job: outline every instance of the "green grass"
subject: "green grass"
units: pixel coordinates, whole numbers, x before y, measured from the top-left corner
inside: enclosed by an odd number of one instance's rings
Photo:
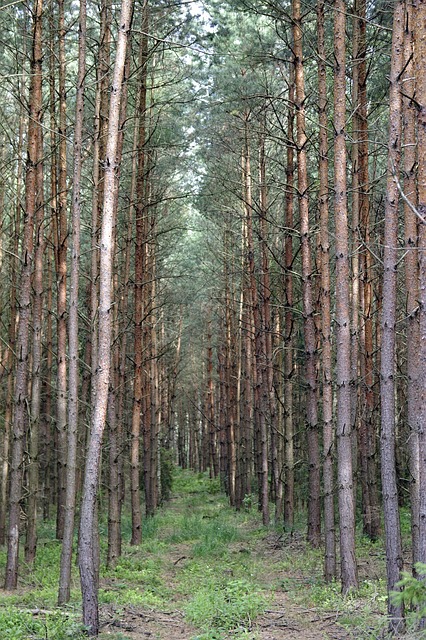
[[[357,638],[378,638],[385,624],[386,598],[383,541],[371,542],[358,531],[357,550],[361,563],[359,591],[343,597],[338,583],[325,584],[323,577],[323,551],[307,547],[304,540],[304,518],[298,517],[293,536],[272,524],[269,528],[263,527],[255,504],[237,513],[229,507],[225,496],[221,493],[218,480],[212,480],[205,474],[197,474],[187,471],[175,471],[172,500],[151,518],[143,520],[143,543],[138,547],[130,546],[131,521],[127,512],[123,517],[123,553],[116,566],[109,569],[102,563],[99,598],[101,605],[114,606],[118,616],[129,606],[158,611],[181,610],[195,630],[192,640],[257,640],[252,623],[274,596],[274,591],[285,591],[291,601],[325,616],[333,614],[340,623],[350,629],[357,628]],[[54,538],[54,521],[40,524],[37,558],[33,567],[26,566],[21,558],[19,589],[14,593],[0,592],[0,638],[46,640],[80,639],[83,631],[79,625],[81,604],[77,566],[73,562],[73,581],[70,605],[62,609],[56,608],[60,545]],[[102,558],[106,557],[106,540],[107,522],[105,518],[100,522]],[[409,521],[404,512],[402,516],[405,539],[409,543]],[[273,538],[280,540],[281,550],[269,553]],[[111,640],[125,640],[125,633],[108,634]],[[36,608],[51,611],[48,615],[34,615],[30,612]],[[0,569],[5,567],[6,553],[0,549]]]

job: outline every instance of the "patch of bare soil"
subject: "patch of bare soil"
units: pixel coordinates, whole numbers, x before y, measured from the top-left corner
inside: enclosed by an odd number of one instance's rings
[[[276,592],[271,608],[255,621],[254,628],[258,632],[259,640],[287,640],[299,638],[305,640],[342,640],[352,638],[348,632],[336,623],[336,616],[320,616],[312,609],[306,609],[297,605],[284,592]]]
[[[110,636],[115,637],[121,632],[123,639],[136,640],[188,640],[196,635],[196,630],[188,625],[185,621],[182,612],[177,610],[163,611],[154,611],[146,610],[133,606],[122,608],[118,611],[112,605],[101,607],[101,637],[106,639]]]

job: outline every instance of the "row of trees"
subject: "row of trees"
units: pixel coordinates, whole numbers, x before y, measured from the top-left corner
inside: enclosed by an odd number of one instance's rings
[[[296,509],[307,506],[307,540],[313,547],[325,543],[325,578],[340,576],[343,593],[358,586],[355,540],[356,506],[361,506],[363,532],[374,540],[380,536],[383,504],[389,591],[395,590],[403,564],[399,518],[400,503],[411,505],[413,562],[425,561],[423,394],[424,338],[424,108],[424,8],[421,2],[333,3],[240,2],[232,7],[211,1],[208,5],[123,0],[120,8],[108,0],[89,5],[35,0],[27,9],[11,4],[0,13],[3,35],[14,21],[13,39],[4,42],[4,76],[10,98],[2,107],[1,243],[2,293],[2,452],[0,542],[9,544],[5,588],[17,587],[21,520],[26,524],[25,561],[33,562],[36,551],[38,515],[48,518],[54,504],[57,537],[63,541],[58,603],[68,601],[76,508],[80,517],[79,555],[84,621],[94,635],[99,629],[97,598],[99,561],[97,496],[100,478],[108,488],[108,563],[113,566],[121,552],[121,512],[128,493],[132,516],[132,545],[142,542],[141,482],[147,517],[152,516],[166,493],[168,460],[219,476],[236,509],[256,498],[266,526],[274,504],[274,520],[293,530]],[[403,627],[403,609],[389,600],[391,630]]]

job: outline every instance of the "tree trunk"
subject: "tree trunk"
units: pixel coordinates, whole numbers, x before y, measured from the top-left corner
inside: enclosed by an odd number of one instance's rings
[[[102,440],[106,417],[110,371],[111,341],[111,309],[113,246],[113,229],[115,202],[115,193],[118,188],[116,176],[118,168],[116,162],[119,131],[121,93],[126,57],[126,49],[130,30],[133,7],[132,0],[123,0],[122,2],[110,101],[107,143],[105,163],[105,178],[100,250],[100,275],[99,328],[97,370],[95,381],[95,390],[90,433],[87,454],[81,509],[79,549],[79,564],[83,603],[83,621],[91,635],[97,635],[99,630],[97,579],[98,568],[96,564],[95,550],[98,533],[96,529],[96,501],[100,467]]]
[[[418,300],[418,281],[419,277],[417,216],[408,203],[404,201],[405,237],[406,256],[405,261],[406,310],[407,324],[407,418],[409,429],[409,446],[410,492],[413,566],[419,559],[419,432],[420,424],[419,419],[421,414],[419,380],[419,358],[420,346]],[[417,206],[416,170],[416,111],[413,99],[415,94],[414,67],[412,58],[413,48],[413,28],[412,5],[407,2],[405,6],[404,55],[403,101],[404,171],[404,192],[412,205]]]
[[[28,385],[29,334],[31,310],[31,280],[33,265],[33,243],[34,223],[37,201],[37,174],[40,155],[42,103],[42,0],[35,0],[33,7],[33,30],[29,103],[28,143],[25,182],[25,206],[20,285],[18,302],[19,314],[16,349],[17,361],[15,380],[14,403],[13,436],[11,456],[8,539],[7,560],[5,578],[5,590],[16,589],[18,576],[20,503],[22,493],[23,461]]]
[[[381,467],[386,549],[387,584],[389,593],[398,590],[397,583],[400,579],[400,572],[403,567],[395,457],[395,349],[398,240],[398,202],[399,198],[397,182],[399,178],[401,145],[401,111],[402,107],[401,88],[401,74],[403,67],[403,40],[404,18],[403,2],[399,1],[395,6],[394,14],[390,79],[390,99],[388,155],[383,264],[384,268],[382,297],[383,303],[381,322],[382,333],[380,394],[381,398]],[[397,605],[388,597],[388,608],[390,628],[391,633],[402,631],[403,626],[403,605]]]
[[[320,248],[321,297],[322,366],[322,409],[323,431],[323,474],[324,508],[325,559],[324,572],[326,581],[330,582],[336,577],[336,552],[335,529],[334,496],[334,436],[333,413],[332,369],[331,319],[330,290],[330,263],[329,222],[328,161],[326,61],[324,23],[324,0],[319,0],[317,7],[318,67],[319,109],[319,166]]]
[[[358,585],[355,551],[355,510],[353,486],[351,435],[351,399],[350,386],[351,380],[349,298],[349,261],[346,177],[346,153],[345,138],[346,124],[345,101],[345,4],[343,0],[336,0],[334,19],[334,57],[335,61],[334,76],[334,129],[335,133],[334,150],[335,224],[336,242],[336,344],[337,348],[336,359],[337,383],[337,449],[341,571],[342,592],[346,593],[351,589],[356,589]]]
[[[295,96],[297,143],[297,166],[302,265],[303,326],[305,357],[305,377],[307,389],[306,408],[309,471],[308,508],[308,526],[307,537],[310,544],[314,547],[319,547],[321,540],[320,477],[320,457],[317,408],[316,361],[316,341],[314,315],[313,295],[312,288],[313,284],[312,257],[310,232],[307,159],[307,143],[305,109],[305,89],[302,38],[302,24],[300,0],[293,0],[292,6],[293,22],[293,35],[295,75]]]
[[[419,305],[420,346],[418,380],[421,402],[419,420],[419,494],[420,498],[419,511],[419,561],[426,564],[426,400],[425,396],[426,384],[426,67],[426,40],[425,36],[426,6],[422,0],[416,0],[413,4],[414,65],[416,112],[417,116],[418,164],[417,180],[418,190],[418,211],[420,218],[418,233],[419,279],[419,289],[418,293]],[[422,628],[426,628],[426,621],[424,618],[421,624]],[[421,579],[426,583],[426,575],[422,575]]]
[[[58,599],[58,605],[68,602],[70,597],[71,569],[75,514],[76,492],[77,443],[78,431],[79,399],[79,377],[78,373],[79,353],[78,326],[79,277],[80,255],[81,178],[82,166],[82,144],[84,113],[84,88],[86,69],[86,5],[85,0],[80,0],[78,72],[75,117],[73,160],[74,164],[73,170],[72,211],[72,236],[69,304],[69,372],[68,425],[66,469],[66,484],[63,539],[61,557]]]
[[[37,515],[39,491],[39,445],[41,406],[41,382],[43,311],[43,257],[45,248],[44,225],[43,165],[42,158],[42,134],[40,130],[39,137],[39,154],[37,166],[37,190],[35,224],[35,248],[33,282],[33,303],[32,324],[33,328],[32,355],[31,397],[29,431],[28,435],[29,447],[28,481],[29,493],[27,507],[27,524],[25,554],[25,562],[31,565],[35,560],[37,540]]]
[[[285,268],[284,277],[285,304],[284,325],[284,438],[285,442],[284,453],[284,528],[292,531],[294,524],[294,435],[293,412],[293,381],[294,369],[293,346],[294,323],[293,306],[293,238],[294,218],[293,214],[294,202],[294,159],[293,136],[294,114],[294,65],[291,63],[289,74],[289,96],[287,134],[288,138],[286,172],[285,221],[286,230],[284,253],[284,264]]]
[[[145,209],[144,203],[146,178],[145,174],[146,158],[145,142],[146,134],[146,102],[147,62],[148,44],[146,35],[142,34],[140,45],[140,82],[138,112],[139,140],[138,147],[138,159],[136,189],[136,200],[135,271],[134,297],[135,315],[134,346],[134,367],[133,404],[130,461],[131,467],[130,486],[131,496],[132,530],[131,544],[136,545],[140,544],[142,540],[142,520],[140,500],[140,460],[139,445],[141,426],[142,396],[142,381],[143,377],[142,366],[142,340],[144,312],[143,305],[144,255],[146,242],[144,221]],[[144,1],[142,17],[142,29],[146,34],[148,21],[148,4]]]
[[[63,539],[65,510],[67,439],[67,364],[66,350],[67,342],[67,252],[68,236],[67,213],[67,173],[66,110],[65,69],[65,44],[64,1],[60,0],[58,4],[59,17],[58,22],[59,53],[58,57],[59,67],[59,125],[58,130],[59,146],[58,169],[58,185],[57,236],[55,241],[56,251],[57,293],[57,421],[58,446],[58,486],[57,539]]]

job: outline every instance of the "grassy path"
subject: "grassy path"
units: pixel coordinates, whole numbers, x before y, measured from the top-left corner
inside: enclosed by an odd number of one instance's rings
[[[139,548],[125,544],[119,564],[112,571],[102,567],[100,591],[102,640],[260,640],[378,638],[385,608],[384,584],[381,578],[383,553],[380,546],[365,543],[362,552],[360,593],[344,599],[340,596],[338,585],[323,585],[321,552],[306,548],[302,534],[295,534],[290,540],[274,529],[264,529],[256,508],[238,513],[229,508],[217,482],[202,475],[178,471],[172,499],[155,517],[144,522],[143,543]],[[42,529],[37,562],[33,569],[24,570],[19,590],[16,594],[0,592],[0,638],[11,640],[80,640],[79,623],[80,601],[78,575],[75,569],[71,604],[65,609],[59,610],[55,608],[60,544],[53,539],[53,528]],[[124,540],[130,539],[129,522],[125,521]],[[106,523],[101,533],[104,558]],[[4,552],[0,557],[0,565],[4,565]]]

